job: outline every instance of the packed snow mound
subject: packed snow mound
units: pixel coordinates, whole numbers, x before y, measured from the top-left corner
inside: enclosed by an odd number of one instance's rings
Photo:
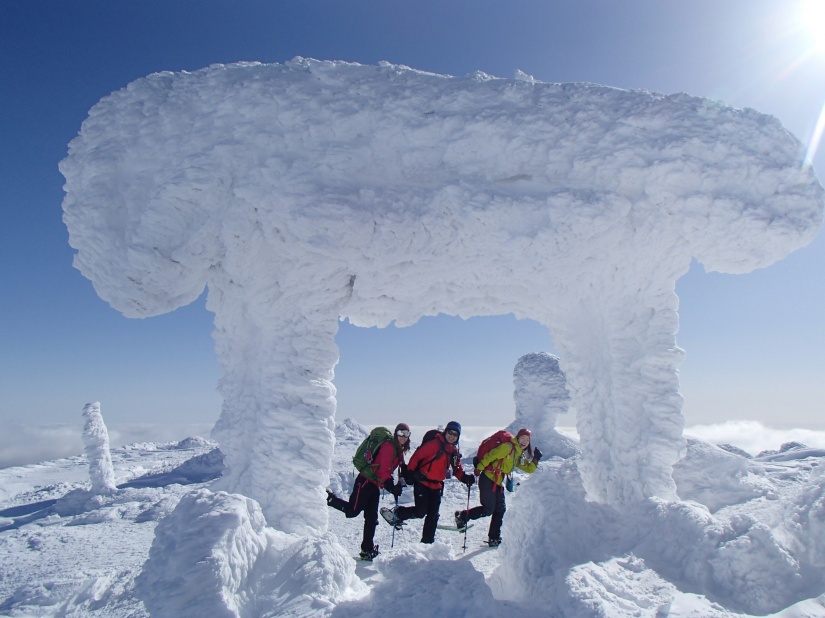
[[[360,444],[369,434],[369,430],[352,418],[348,418],[335,426],[335,433],[336,443],[349,442]]]
[[[355,575],[354,562],[335,538],[328,535],[317,538],[290,535],[267,528],[259,504],[242,496],[199,489],[182,497],[174,510],[158,523],[148,559],[136,581],[135,591],[151,615],[159,617],[202,616],[255,616],[259,617],[327,615],[336,603],[363,592],[364,586]]]
[[[695,438],[687,438],[687,451],[685,457],[675,465],[673,473],[679,497],[684,500],[692,500],[704,505],[713,513],[723,506],[744,502],[760,496],[774,497],[775,493],[762,475],[752,473],[751,460]]]
[[[335,618],[381,618],[390,614],[399,618],[418,618],[423,615],[438,616],[482,617],[519,614],[519,604],[495,599],[485,581],[483,574],[476,570],[470,562],[457,560],[452,548],[438,540],[433,545],[406,546],[393,554],[392,558],[379,557],[373,562],[382,579],[373,588],[370,595],[359,600],[339,604],[333,614]],[[444,592],[434,593],[435,582]]]
[[[174,445],[174,449],[183,450],[200,449],[207,446],[218,446],[215,442],[199,436],[190,436],[179,441]]]
[[[557,471],[544,466],[522,483],[520,490],[509,498],[504,530],[507,543],[501,545],[502,561],[490,582],[497,597],[515,600],[529,598],[547,605],[549,615],[577,616],[626,615],[656,615],[686,590],[718,603],[718,614],[711,611],[697,615],[726,615],[729,611],[764,615],[821,595],[824,572],[822,561],[823,532],[825,475],[815,467],[796,491],[787,492],[782,474],[771,480],[754,468],[753,474],[761,480],[748,490],[743,476],[750,461],[693,440],[690,456],[676,467],[682,477],[687,467],[718,477],[706,487],[690,488],[701,498],[709,498],[717,509],[714,513],[696,501],[677,502],[654,499],[618,507],[588,501],[575,460],[566,461]],[[538,550],[525,552],[524,547],[551,548],[547,553]]]
[[[500,79],[479,73],[455,79],[387,63],[371,66],[297,58],[288,63],[216,65],[194,72],[152,74],[106,97],[93,107],[60,167],[65,179],[64,217],[77,268],[92,281],[99,295],[127,316],[144,317],[171,311],[196,299],[207,288],[207,307],[215,313],[215,348],[222,371],[223,411],[213,433],[226,457],[223,488],[256,498],[272,526],[290,532],[321,532],[328,521],[322,498],[334,442],[336,335],[339,317],[364,326],[407,325],[440,312],[464,317],[512,313],[547,325],[561,356],[581,439],[580,474],[590,498],[614,505],[676,494],[671,469],[684,448],[677,368],[683,355],[674,342],[678,324],[675,282],[696,258],[707,269],[741,274],[770,264],[812,240],[822,221],[823,193],[810,168],[800,166],[801,145],[772,117],[681,94],[666,96],[588,84],[549,84],[530,79]],[[295,475],[281,474],[287,462]]]
[[[761,461],[789,461],[797,459],[804,459],[810,457],[822,457],[825,453],[825,449],[808,447],[807,445],[797,442],[783,443],[778,450],[767,450],[761,452],[754,458]]]
[[[174,483],[185,485],[196,483],[204,483],[220,477],[224,468],[224,457],[219,448],[213,448],[207,452],[191,457],[179,465],[168,470],[155,471],[133,479],[125,483],[120,487],[160,487]],[[206,447],[211,443],[205,443],[199,449]]]

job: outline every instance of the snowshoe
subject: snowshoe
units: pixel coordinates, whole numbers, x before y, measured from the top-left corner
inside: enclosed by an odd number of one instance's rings
[[[501,544],[502,540],[501,538],[494,539],[491,538],[487,540],[487,545],[492,548],[498,547]]]
[[[395,508],[382,507],[380,510],[380,513],[387,523],[395,527],[396,530],[401,530],[405,524],[398,520],[395,512]]]

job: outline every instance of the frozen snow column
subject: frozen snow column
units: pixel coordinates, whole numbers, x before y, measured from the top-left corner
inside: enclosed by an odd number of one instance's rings
[[[100,402],[88,403],[84,406],[83,415],[86,418],[83,433],[84,448],[88,462],[91,485],[92,494],[105,494],[117,491],[110,450],[108,431],[101,415]]]
[[[146,317],[174,310],[208,291],[207,307],[215,313],[215,347],[222,370],[223,411],[214,431],[227,460],[222,488],[259,500],[269,525],[288,532],[321,531],[326,525],[323,491],[333,443],[335,336],[339,316],[362,326],[408,325],[438,312],[465,317],[509,313],[539,321],[551,330],[567,380],[583,449],[580,471],[592,499],[621,503],[675,495],[671,469],[683,448],[675,283],[695,258],[711,270],[742,273],[770,264],[813,239],[822,220],[822,190],[810,170],[800,166],[800,144],[770,117],[683,95],[663,96],[586,84],[547,84],[527,79],[497,79],[480,73],[457,79],[384,63],[371,66],[297,58],[289,63],[216,65],[193,73],[159,73],[137,81],[101,100],[90,112],[60,168],[65,177],[64,217],[77,266],[102,298],[129,317]]]
[[[271,255],[261,263],[282,265],[277,286],[270,285],[257,263],[266,249],[250,251],[247,263],[239,250],[239,262],[225,263],[223,274],[211,281],[207,307],[215,313],[215,348],[224,371],[221,386],[224,401],[222,414],[212,432],[229,462],[223,477],[214,486],[253,496],[262,504],[269,524],[282,531],[300,533],[325,528],[328,510],[317,508],[327,481],[334,440],[335,389],[331,381],[339,353],[334,341],[339,316],[336,310],[348,292],[349,279],[338,273],[314,274],[315,263],[326,261],[319,257],[301,256],[310,269],[288,255]]]
[[[579,453],[579,447],[572,441],[555,430],[558,415],[568,412],[570,403],[570,396],[567,389],[566,378],[559,365],[559,357],[543,352],[527,354],[518,359],[513,372],[515,411],[515,420],[508,428],[514,433],[521,427],[531,428],[533,438],[533,444],[540,447],[545,456],[556,455],[562,457],[570,457]]]

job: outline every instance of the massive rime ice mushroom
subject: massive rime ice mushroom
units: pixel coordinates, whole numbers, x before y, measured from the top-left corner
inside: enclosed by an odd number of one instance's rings
[[[214,432],[226,456],[224,487],[258,499],[271,526],[287,531],[322,530],[327,520],[322,498],[333,441],[335,337],[339,316],[363,326],[407,325],[439,312],[463,317],[511,313],[536,320],[551,329],[578,416],[584,484],[593,499],[614,504],[675,495],[671,469],[683,446],[681,406],[676,371],[682,354],[675,344],[677,299],[673,286],[694,257],[711,270],[742,273],[774,262],[813,239],[822,218],[822,190],[809,169],[800,169],[800,145],[773,118],[681,94],[665,96],[585,84],[551,84],[477,74],[457,79],[387,64],[372,66],[299,59],[287,63],[214,66],[192,73],[159,73],[134,82],[95,104],[60,168],[66,178],[64,209],[77,268],[93,282],[99,295],[128,316],[143,317],[170,311],[194,300],[208,287],[207,307],[215,313],[215,346],[222,369],[223,410]]]

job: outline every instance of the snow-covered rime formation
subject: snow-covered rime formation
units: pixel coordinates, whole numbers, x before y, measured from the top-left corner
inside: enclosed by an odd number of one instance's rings
[[[83,432],[84,449],[88,462],[92,494],[105,494],[113,492],[117,489],[111,456],[108,432],[102,417],[99,402],[87,403],[84,407],[83,414],[85,421]]]
[[[214,433],[227,459],[223,487],[256,498],[272,527],[298,532],[324,529],[327,515],[322,499],[333,443],[335,337],[339,316],[363,326],[407,325],[440,312],[464,317],[512,313],[550,328],[568,381],[583,451],[579,470],[591,499],[614,504],[676,495],[671,469],[685,446],[676,369],[683,355],[674,342],[678,324],[675,284],[695,256],[707,269],[740,274],[772,263],[813,239],[822,220],[823,193],[811,170],[800,167],[801,145],[772,117],[681,94],[665,96],[587,84],[548,84],[529,79],[498,79],[479,73],[456,79],[384,63],[372,66],[297,58],[284,64],[217,65],[191,73],[159,73],[136,81],[95,104],[60,167],[65,179],[64,217],[78,270],[92,280],[99,295],[127,316],[143,317],[171,311],[198,298],[206,285],[222,379],[223,411]]]
[[[325,615],[324,611],[354,592],[363,592],[364,585],[356,577],[353,560],[330,534],[313,537],[290,535],[267,528],[260,506],[254,501],[242,496],[200,489],[184,496],[173,511],[159,522],[148,558],[136,580],[136,593],[152,616],[175,618],[185,616],[246,617],[273,618],[277,616],[304,615],[294,607],[305,608],[309,602],[318,609],[317,615]]]
[[[540,448],[545,456],[553,455],[569,457],[580,454],[578,445],[555,429],[559,414],[568,412],[570,404],[570,396],[567,389],[566,378],[560,367],[558,357],[544,352],[526,354],[519,359],[513,371],[515,414],[515,420],[507,429],[515,433],[522,427],[530,428],[533,436],[532,443]]]

